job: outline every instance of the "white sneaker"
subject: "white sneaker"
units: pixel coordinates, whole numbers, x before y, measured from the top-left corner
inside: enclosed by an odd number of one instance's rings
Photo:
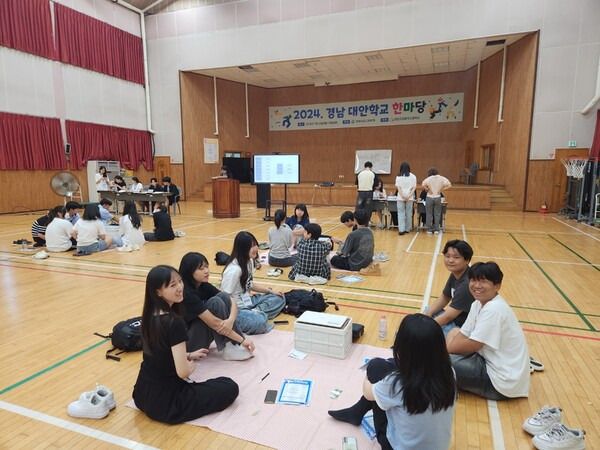
[[[80,395],[80,401],[84,401],[85,399],[94,396],[92,395],[97,395],[101,400],[105,402],[110,410],[114,409],[116,406],[116,402],[114,397],[114,393],[108,388],[104,386],[97,386],[91,391],[85,392]]]
[[[122,252],[131,252],[133,251],[132,247],[128,244],[126,244],[122,246],[117,248],[117,251]]]
[[[562,410],[558,407],[545,405],[534,415],[530,417],[523,423],[522,428],[528,433],[535,436],[543,433],[550,429],[555,423],[562,423],[561,412]]]
[[[373,261],[378,262],[385,262],[389,260],[389,259],[388,255],[382,252],[378,253],[373,256]]]
[[[295,277],[294,281],[296,282],[303,283],[308,283],[310,282],[310,278],[308,276],[300,274],[297,274]]]
[[[106,401],[104,401],[99,395],[84,395],[85,393],[83,393],[79,400],[72,402],[68,405],[67,413],[71,416],[77,418],[98,419],[102,419],[108,415],[110,410]]]
[[[140,246],[136,244],[131,244],[131,247],[133,251],[138,251],[140,250]]]
[[[530,367],[533,368],[534,371],[538,371],[540,372],[544,371],[544,365],[539,361],[531,357],[530,358]]]
[[[567,427],[563,424],[555,423],[549,430],[542,434],[533,437],[532,444],[539,450],[555,450],[559,449],[570,450],[581,450],[585,449],[585,443],[584,441],[585,431],[581,430],[573,429]]]
[[[310,276],[309,279],[308,284],[313,285],[320,285],[325,284],[329,281],[326,278],[318,276]]]
[[[245,348],[240,345],[235,345],[231,342],[227,342],[223,351],[223,359],[227,361],[241,361],[249,359],[254,356]]]
[[[49,257],[48,253],[45,251],[43,250],[33,255],[32,256],[33,259],[40,259],[38,260],[46,259]]]
[[[435,235],[439,235],[439,231],[434,231],[433,234]]]

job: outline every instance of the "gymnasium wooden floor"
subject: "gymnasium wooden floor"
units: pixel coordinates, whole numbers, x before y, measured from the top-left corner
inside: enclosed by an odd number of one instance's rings
[[[190,425],[168,426],[148,420],[141,412],[122,406],[129,400],[141,359],[141,352],[124,355],[120,363],[104,359],[110,344],[92,333],[109,333],[116,321],[141,314],[145,275],[156,263],[177,266],[186,251],[200,251],[212,260],[217,250],[230,251],[234,235],[241,230],[252,231],[260,242],[266,241],[267,230],[271,223],[262,221],[263,211],[243,203],[241,219],[213,220],[208,203],[182,203],[183,214],[174,217],[174,229],[186,231],[187,236],[168,243],[148,243],[140,252],[126,253],[112,251],[76,259],[69,254],[52,254],[49,259],[38,261],[11,245],[13,240],[30,236],[30,225],[41,214],[0,215],[0,278],[2,282],[0,342],[0,448],[97,448],[150,446],[164,448],[257,448],[261,446]],[[361,343],[390,347],[393,331],[385,342],[377,341],[378,318],[387,313],[389,330],[395,329],[405,314],[416,312],[441,292],[448,275],[440,252],[446,240],[460,238],[468,240],[475,250],[474,260],[496,260],[506,276],[501,293],[512,306],[525,331],[531,354],[545,363],[545,372],[532,374],[530,398],[494,403],[461,392],[456,409],[452,449],[531,448],[530,437],[521,430],[521,422],[545,404],[561,406],[566,425],[587,430],[586,448],[600,448],[600,332],[600,230],[550,214],[448,211],[446,232],[438,237],[412,233],[401,237],[394,231],[375,230],[376,250],[389,253],[390,261],[382,264],[384,275],[347,285],[334,278],[321,289],[326,297],[340,304],[340,314],[348,315],[367,328]],[[114,390],[118,406],[105,420],[79,420],[68,417],[65,406],[98,382]],[[337,220],[344,207],[309,207],[311,218],[321,224],[325,232],[343,239],[347,231]],[[295,287],[285,276],[272,280],[262,268],[255,278],[285,291]],[[211,281],[218,284],[221,268],[211,264]],[[145,219],[144,230],[151,230],[151,220]],[[293,322],[284,328],[293,331]]]

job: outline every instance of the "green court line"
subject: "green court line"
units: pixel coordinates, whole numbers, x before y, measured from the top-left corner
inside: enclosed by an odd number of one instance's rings
[[[144,278],[148,275],[142,274],[123,274],[123,272],[114,272],[97,270],[93,270],[84,266],[79,267],[77,266],[69,266],[51,265],[41,266],[28,260],[8,260],[12,264],[22,264],[20,265],[39,267],[49,269],[60,269],[73,271],[79,273],[90,272],[93,274],[102,274],[119,275],[123,276],[124,275],[141,278]],[[126,281],[128,278],[121,278]]]
[[[536,325],[556,328],[565,329],[575,330],[598,333],[600,331],[593,329],[595,330],[591,330],[587,328],[578,327],[574,327],[562,325],[554,324],[550,324],[538,322],[528,321],[519,320],[519,322],[523,324]]]
[[[524,306],[508,304],[512,308],[530,310],[543,312],[556,313],[571,315],[573,315],[577,314],[576,312],[572,311],[566,311],[549,309],[533,307]],[[584,314],[587,316],[592,316],[589,314]]]
[[[547,235],[551,238],[565,248],[571,252],[591,266],[591,267],[600,272],[600,268],[596,266],[591,262],[586,259],[586,258],[582,256],[572,249],[551,235]]]
[[[595,327],[591,324],[585,316],[559,287],[547,273],[540,265],[527,251],[521,243],[509,232],[509,235],[517,244],[522,250],[530,259],[534,264],[554,287],[557,291],[563,298],[572,308],[575,312],[588,327],[592,331],[597,331]]]
[[[1,390],[0,391],[0,395],[10,391],[42,375],[82,355],[107,342],[107,339],[103,339],[103,340],[84,349],[44,369],[40,371]]]

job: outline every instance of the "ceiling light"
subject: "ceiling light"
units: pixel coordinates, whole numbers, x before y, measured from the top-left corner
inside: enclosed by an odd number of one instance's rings
[[[377,53],[378,54],[366,55],[365,58],[369,61],[378,60],[382,60],[383,58],[383,56],[381,54]]]
[[[432,65],[435,67],[444,67],[448,66],[448,62],[447,61],[444,61],[440,62],[436,62]]]

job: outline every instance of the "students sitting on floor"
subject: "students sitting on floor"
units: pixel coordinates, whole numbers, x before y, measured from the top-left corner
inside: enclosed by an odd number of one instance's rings
[[[99,203],[97,208],[98,208],[100,219],[105,227],[108,223],[114,216],[109,210],[112,205],[112,201],[106,198],[102,198]]]
[[[64,218],[67,219],[73,226],[80,218],[79,211],[82,207],[78,202],[72,201],[68,201],[65,206],[66,212]]]
[[[298,259],[298,254],[291,255],[289,249],[292,247],[293,233],[289,226],[285,223],[286,215],[285,211],[280,209],[275,212],[274,219],[275,226],[269,228],[268,232],[269,244],[269,252],[268,261],[269,265],[276,267],[289,267],[294,265]]]
[[[340,217],[340,222],[347,227],[352,229],[353,232],[357,227],[353,211],[344,211]],[[344,240],[339,239],[332,236],[333,243],[337,245],[344,245]]]
[[[258,243],[255,237],[249,232],[241,231],[235,236],[232,252],[226,263],[221,282],[221,289],[230,295],[237,303],[239,311],[236,321],[243,333],[250,334],[262,334],[271,330],[275,326],[267,321],[276,317],[281,311],[285,305],[284,293],[254,283],[253,279],[254,265],[253,261],[258,254]]]
[[[429,308],[424,311],[424,314],[434,318],[442,328],[443,332],[447,336],[450,330],[463,325],[467,317],[474,299],[469,289],[469,264],[473,255],[473,250],[469,244],[465,241],[459,240],[451,240],[446,243],[443,250],[444,260],[445,267],[451,272],[441,295],[433,302]]]
[[[233,403],[239,393],[239,386],[228,377],[220,377],[201,382],[190,382],[188,378],[196,368],[196,361],[205,357],[208,352],[204,347],[192,352],[186,352],[187,333],[182,311],[183,292],[184,286],[180,276],[174,268],[167,266],[156,266],[147,275],[142,321],[143,359],[132,395],[136,406],[151,419],[170,424],[176,424],[193,420],[208,414],[221,411]]]
[[[154,231],[144,233],[144,237],[146,241],[165,241],[174,240],[175,238],[174,232],[172,226],[171,218],[167,211],[167,206],[161,205],[153,212],[154,227]]]
[[[530,377],[530,359],[527,345],[523,331],[511,308],[498,293],[502,284],[503,274],[495,262],[477,262],[469,270],[469,288],[475,300],[472,304],[467,318],[462,327],[451,330],[447,337],[447,346],[456,375],[457,383],[459,388],[488,399],[497,400],[528,396]]]
[[[106,235],[105,227],[100,219],[100,213],[98,207],[95,203],[90,203],[85,207],[82,219],[77,222],[73,228],[72,232],[72,236],[77,242],[77,256],[86,255],[97,252],[103,251],[110,247],[113,242],[113,238]]]
[[[309,223],[304,228],[304,239],[298,242],[297,246],[299,253],[299,258],[292,268],[288,276],[292,280],[297,280],[297,276],[301,275],[307,277],[318,277],[329,280],[331,275],[331,269],[327,257],[332,247],[331,239],[319,240],[322,231],[320,226],[315,223]]]
[[[393,360],[373,359],[368,363],[366,379],[363,384],[363,395],[359,401],[350,408],[328,412],[334,419],[358,426],[367,412],[372,409],[374,426],[378,442],[384,450],[395,449],[446,449],[450,446],[454,408],[456,397],[456,383],[440,327],[431,318],[421,314],[410,314],[402,320],[393,345]]]
[[[46,245],[46,238],[45,234],[47,225],[56,217],[56,208],[51,209],[53,210],[49,210],[47,214],[39,218],[34,221],[31,228],[31,232],[32,238],[34,242],[34,247],[42,247]]]
[[[363,209],[359,209],[354,212],[354,216],[358,228],[350,233],[343,246],[341,252],[331,258],[331,266],[346,270],[357,271],[370,265],[373,259],[374,247],[374,237],[372,231],[367,226],[369,219],[368,213]]]
[[[124,204],[123,215],[120,219],[119,224],[119,235],[121,236],[123,245],[129,247],[133,250],[137,250],[145,244],[144,234],[142,231],[142,220],[137,210],[136,203],[128,199]]]
[[[307,208],[305,204],[300,203],[296,205],[294,211],[294,215],[286,219],[286,223],[290,228],[293,232],[293,246],[295,247],[297,241],[301,239],[304,233],[304,227],[310,222],[309,215]]]
[[[215,341],[218,351],[223,351],[223,360],[243,360],[251,358],[255,348],[254,344],[250,339],[246,338],[236,322],[238,311],[237,303],[231,300],[229,294],[220,291],[208,282],[209,276],[209,263],[205,256],[196,252],[190,252],[183,256],[180,264],[179,271],[184,283],[184,296],[185,318],[189,339],[187,343],[187,351],[191,352],[203,348],[209,348],[211,343]]]
[[[66,211],[65,207],[58,206],[52,211],[56,210],[56,216],[48,225],[46,229],[46,247],[49,252],[65,252],[75,248],[77,243],[71,234],[73,227],[69,220],[64,218]]]

